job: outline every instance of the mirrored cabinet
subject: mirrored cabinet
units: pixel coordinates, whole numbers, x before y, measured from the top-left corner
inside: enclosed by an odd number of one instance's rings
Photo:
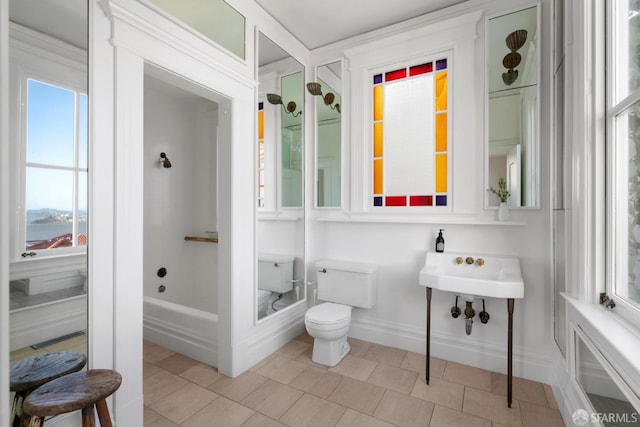
[[[256,143],[257,161],[256,199],[257,219],[257,274],[255,292],[255,318],[259,320],[278,313],[305,298],[304,273],[304,169],[305,149],[303,119],[306,113],[303,109],[305,96],[304,85],[304,66],[268,37],[260,32],[258,36],[258,63],[257,74],[259,82],[257,98],[257,139]]]
[[[540,54],[538,44],[539,11],[536,6],[487,19],[486,63],[487,81],[487,98],[486,121],[487,135],[486,188],[498,188],[499,179],[506,179],[506,187],[510,194],[507,204],[511,207],[527,207],[531,208],[539,206],[539,85]],[[497,206],[501,201],[488,191],[485,206]]]

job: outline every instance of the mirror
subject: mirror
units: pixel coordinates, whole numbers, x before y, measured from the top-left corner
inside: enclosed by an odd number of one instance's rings
[[[539,66],[538,32],[539,24],[538,7],[532,7],[488,19],[486,45],[487,43],[487,57],[488,107],[487,111],[488,149],[487,173],[485,178],[486,188],[498,188],[498,180],[504,177],[510,196],[507,202],[510,207],[536,207],[539,203],[539,90],[538,86]],[[494,195],[487,191],[487,206],[499,206],[500,200]]]
[[[257,151],[258,155],[257,204],[257,245],[258,249],[256,299],[256,319],[263,319],[305,299],[304,236],[304,142],[303,134],[304,78],[304,67],[283,49],[263,34],[259,32],[258,41],[257,75],[259,82],[257,105]]]
[[[317,66],[317,84],[311,83],[307,85],[308,92],[316,97],[316,133],[317,137],[316,152],[316,207],[341,207],[341,150],[342,72],[342,60]]]
[[[9,0],[10,27],[9,80],[11,183],[11,211],[16,213],[11,217],[10,268],[10,363],[38,354],[63,350],[87,353],[87,293],[86,274],[88,171],[88,107],[87,80],[88,0]]]

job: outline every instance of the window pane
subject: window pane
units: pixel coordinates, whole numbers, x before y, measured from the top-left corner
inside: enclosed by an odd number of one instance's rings
[[[625,200],[624,194],[628,190],[628,211],[626,216],[628,221],[627,227],[629,266],[628,274],[629,280],[627,285],[623,280],[616,290],[617,294],[622,297],[640,303],[640,102],[636,102],[632,108],[615,120],[616,132],[621,144],[628,144],[628,173],[626,182],[622,182],[619,190],[621,194],[621,200]]]
[[[617,61],[613,61],[613,67],[619,68],[614,72],[618,78],[617,99],[620,100],[624,98],[640,86],[640,61],[638,55],[638,49],[640,49],[640,3],[636,0],[623,0],[614,2],[617,9],[617,17],[616,28],[619,37],[617,49],[613,52],[618,56]]]
[[[28,80],[27,143],[27,162],[69,167],[73,166],[74,152],[75,120],[75,97],[74,92],[58,87],[32,80]]]
[[[26,250],[51,248],[51,246],[58,247],[71,246],[71,234],[73,230],[73,171],[56,170],[28,167],[26,177]],[[84,192],[86,194],[86,179],[85,177]],[[84,202],[86,207],[86,196]]]

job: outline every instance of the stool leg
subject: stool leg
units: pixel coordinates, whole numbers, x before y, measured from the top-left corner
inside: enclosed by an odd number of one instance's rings
[[[25,397],[25,392],[16,392],[14,396],[11,412],[11,427],[19,427],[21,423],[22,407],[23,402]]]
[[[41,417],[34,416],[30,417],[27,417],[24,419],[28,421],[27,422],[26,424],[23,424],[28,427],[40,427],[44,425],[44,417]]]
[[[112,423],[110,417],[108,407],[105,399],[96,402],[96,407],[101,427],[112,427]]]
[[[95,427],[94,409],[94,405],[89,405],[89,406],[82,408],[82,427]]]

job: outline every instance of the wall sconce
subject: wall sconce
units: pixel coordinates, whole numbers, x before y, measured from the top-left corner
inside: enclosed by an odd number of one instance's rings
[[[335,95],[330,92],[325,95],[323,95],[320,83],[315,82],[311,82],[307,84],[307,89],[310,94],[316,96],[321,96],[325,104],[331,108],[331,109],[335,110],[339,113],[341,113],[341,108],[340,104],[332,105],[335,99]]]
[[[291,101],[287,103],[286,108],[282,100],[282,97],[279,95],[271,93],[267,93],[266,95],[269,103],[273,105],[282,105],[283,110],[287,113],[293,115],[291,116],[296,117],[302,114],[302,110],[297,113],[295,113],[297,106],[295,102]]]
[[[503,57],[503,65],[508,71],[502,74],[503,81],[507,86],[512,84],[517,80],[518,74],[518,70],[514,68],[519,65],[521,61],[521,56],[517,51],[523,46],[526,41],[527,35],[527,30],[522,29],[511,32],[506,38],[505,40],[507,47],[512,51]]]

